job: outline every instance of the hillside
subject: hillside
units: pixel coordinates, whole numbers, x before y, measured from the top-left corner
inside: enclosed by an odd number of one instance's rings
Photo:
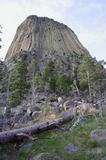
[[[52,19],[45,17],[38,17],[33,15],[26,18],[18,28],[14,38],[9,48],[6,56],[4,62],[0,62],[0,144],[1,144],[0,148],[1,156],[3,160],[13,159],[20,160],[28,159],[33,160],[61,160],[59,159],[67,160],[71,158],[73,160],[89,160],[87,159],[98,160],[105,156],[105,146],[99,143],[94,139],[92,139],[91,132],[99,128],[104,128],[103,133],[105,133],[105,124],[106,120],[105,116],[106,104],[106,71],[103,65],[103,61],[98,61],[90,55],[89,51],[83,46],[72,29],[65,25]],[[105,136],[101,137],[103,138],[106,140]]]

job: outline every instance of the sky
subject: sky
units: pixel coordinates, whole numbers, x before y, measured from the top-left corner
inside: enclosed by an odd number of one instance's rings
[[[27,16],[32,15],[44,16],[52,18],[57,21],[61,22],[69,26],[76,34],[81,42],[89,51],[92,56],[97,58],[99,60],[103,60],[103,58],[106,62],[106,8],[106,0],[0,0],[0,25],[3,27],[2,30],[3,33],[0,36],[2,36],[2,42],[3,46],[0,50],[0,58],[4,58],[11,43],[16,32],[17,27],[25,20]]]

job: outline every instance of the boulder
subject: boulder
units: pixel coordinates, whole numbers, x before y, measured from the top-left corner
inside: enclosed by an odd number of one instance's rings
[[[91,138],[94,140],[98,142],[106,142],[106,129],[97,129],[91,132]]]
[[[63,107],[67,109],[66,110],[74,107],[74,102],[72,100],[68,100],[64,102]]]
[[[78,147],[73,144],[69,144],[64,147],[65,152],[69,153],[70,154],[74,153],[78,151]]]
[[[106,155],[102,157],[101,160],[106,160]]]

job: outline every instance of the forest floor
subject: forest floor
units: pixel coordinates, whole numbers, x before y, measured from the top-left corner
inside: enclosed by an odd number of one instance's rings
[[[89,116],[85,119],[83,119],[81,123],[76,126],[72,131],[70,129],[72,125],[72,121],[60,127],[63,129],[57,129],[49,131],[47,131],[36,136],[36,137],[35,141],[28,140],[26,141],[12,144],[8,144],[0,146],[0,160],[32,160],[32,156],[33,157],[42,153],[48,153],[55,156],[59,156],[61,160],[104,160],[106,159],[102,158],[106,156],[106,142],[99,143],[94,140],[91,139],[91,131],[92,131],[99,128],[106,128],[106,115],[104,112],[103,118],[98,117],[98,118],[97,122],[94,117],[90,116]],[[72,151],[72,148],[67,149],[67,146],[71,146],[70,145],[74,146],[75,151]]]

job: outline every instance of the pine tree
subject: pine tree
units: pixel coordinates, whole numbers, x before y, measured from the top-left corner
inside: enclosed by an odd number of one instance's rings
[[[56,88],[56,75],[57,73],[55,69],[55,65],[54,62],[50,61],[49,61],[45,68],[44,74],[43,78],[44,76],[44,81],[45,83],[51,91],[55,92]]]
[[[56,90],[56,76],[53,75],[49,80],[49,87],[54,93]]]
[[[105,74],[104,69],[101,63],[96,61],[96,60],[92,58],[89,56],[85,56],[87,55],[83,56],[82,56],[80,65],[79,66],[78,72],[80,87],[82,88],[86,88],[84,89],[88,88],[90,98],[92,94],[95,90],[96,88],[97,90],[97,85],[98,83],[100,88],[100,86],[99,81],[100,83],[100,78],[101,80],[103,79]]]
[[[56,81],[56,89],[58,93],[64,94],[69,92],[70,91],[72,82],[71,82],[70,78],[62,73],[58,73]]]
[[[56,71],[54,62],[50,61],[45,68],[44,75],[44,81],[46,85],[47,83],[47,85],[50,90],[51,91],[55,92],[55,91],[61,94],[66,93],[68,93],[70,91],[72,82],[71,82],[70,78],[63,73],[59,73]]]
[[[81,64],[79,66],[79,72],[80,86],[82,87],[86,87],[84,88],[88,87],[90,98],[91,96],[91,84],[93,80],[95,77],[95,72],[94,63],[91,57],[87,56],[83,56],[81,60]]]
[[[44,82],[43,78],[39,72],[37,72],[35,76],[35,81],[34,79],[35,86],[37,89],[42,90],[44,89]]]
[[[106,71],[104,67],[102,62],[104,61],[98,61],[100,62],[95,62],[95,75],[96,73],[95,80],[95,84],[94,89],[96,92],[100,92],[101,95],[104,91],[106,87]]]
[[[55,71],[55,69],[54,62],[50,61],[49,61],[45,68],[44,75],[44,79],[45,81],[49,81],[49,80],[53,75]]]
[[[29,86],[27,82],[27,71],[28,73],[27,69],[27,65],[25,61],[21,60],[19,60],[16,65],[11,77],[11,79],[9,89],[11,93],[9,97],[9,103],[10,107],[12,107],[16,106],[22,102],[20,101],[24,98],[24,94],[25,95],[27,90]]]
[[[32,97],[32,104],[31,102],[33,108],[34,105],[35,93],[35,76],[38,71],[39,73],[39,69],[38,64],[36,60],[33,56],[32,54],[31,57],[31,62],[29,67],[30,69],[31,76],[30,76],[32,80],[31,83]]]

